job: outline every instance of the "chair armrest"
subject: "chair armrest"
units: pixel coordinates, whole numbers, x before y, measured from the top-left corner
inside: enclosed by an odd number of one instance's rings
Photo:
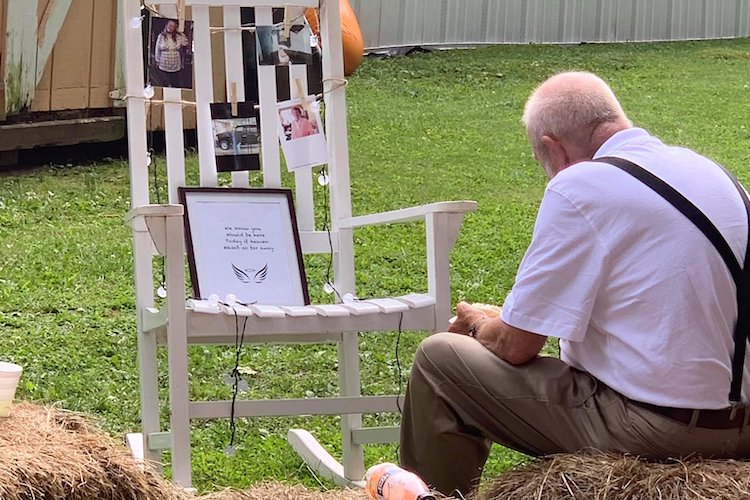
[[[427,215],[437,213],[464,213],[477,211],[477,202],[473,201],[447,201],[445,202],[437,202],[419,206],[379,213],[346,218],[339,221],[339,228],[355,228],[370,225],[410,222],[426,218]]]
[[[126,224],[133,225],[137,219],[142,219],[146,217],[173,216],[180,216],[184,214],[184,207],[179,204],[150,204],[135,207],[128,211],[125,217]]]
[[[424,220],[426,226],[428,294],[435,299],[435,325],[446,324],[451,314],[450,273],[450,252],[456,241],[465,213],[476,211],[478,204],[474,201],[446,201],[369,215],[351,217],[339,221],[339,228],[352,229],[368,225],[397,223]]]
[[[184,207],[179,204],[152,204],[148,205],[143,205],[132,208],[125,216],[125,222],[131,227],[135,234],[141,234],[148,233],[152,242],[156,254],[165,255],[166,248],[167,228],[167,219],[171,217],[182,217],[184,214]]]

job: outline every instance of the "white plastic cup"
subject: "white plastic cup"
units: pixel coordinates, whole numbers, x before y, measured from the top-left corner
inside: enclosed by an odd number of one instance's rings
[[[23,369],[20,365],[7,362],[0,362],[0,417],[8,417],[10,414],[10,410]]]

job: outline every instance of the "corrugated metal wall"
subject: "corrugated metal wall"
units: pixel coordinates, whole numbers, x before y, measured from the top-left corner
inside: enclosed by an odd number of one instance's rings
[[[750,37],[750,0],[350,0],[360,23],[367,48],[376,48],[421,45],[440,45],[522,43],[563,43],[629,41],[650,41]]]

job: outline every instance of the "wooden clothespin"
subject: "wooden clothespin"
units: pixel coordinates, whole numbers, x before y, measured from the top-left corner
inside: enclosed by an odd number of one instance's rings
[[[232,117],[236,117],[238,114],[237,90],[237,82],[231,82],[230,87],[230,103],[231,113]]]
[[[294,82],[295,84],[297,97],[301,100],[301,105],[303,109],[308,115],[308,118],[311,114],[311,109],[310,104],[307,98],[307,96],[303,88],[302,82],[300,78],[294,78]]]
[[[287,3],[284,8],[284,15],[283,26],[284,24],[283,33],[283,37],[288,39],[290,36],[290,32],[292,24],[291,17],[289,13],[289,7]]]
[[[185,0],[177,0],[178,25],[178,32],[183,33],[185,24],[185,12],[186,8],[185,4]]]

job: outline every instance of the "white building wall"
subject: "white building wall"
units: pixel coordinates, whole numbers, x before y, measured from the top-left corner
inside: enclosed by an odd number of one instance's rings
[[[370,49],[418,45],[425,46],[463,45],[518,43],[558,43],[650,41],[750,37],[750,0],[351,0],[362,30],[366,47]]]

